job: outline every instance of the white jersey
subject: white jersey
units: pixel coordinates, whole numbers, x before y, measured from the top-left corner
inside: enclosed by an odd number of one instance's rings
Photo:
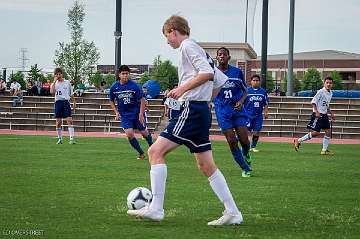
[[[55,101],[62,100],[70,100],[71,96],[73,95],[73,91],[69,80],[64,80],[60,82],[58,81],[56,81],[55,86]]]
[[[178,71],[179,79],[179,86],[194,78],[197,74],[206,73],[214,73],[214,70],[216,75],[222,76],[218,69],[215,66],[215,70],[210,65],[205,52],[199,45],[192,40],[186,39],[181,42],[180,48],[180,59]],[[213,88],[217,88],[221,86],[225,83],[227,79],[220,77],[214,77],[214,81],[209,81],[203,84],[184,93],[179,99],[180,102],[187,101],[210,101],[211,99]]]
[[[321,89],[320,89],[313,98],[311,102],[311,103],[316,105],[318,111],[322,114],[327,114],[327,113],[332,96],[332,92],[330,89],[330,93],[327,89],[326,91],[325,87]]]
[[[12,82],[10,88],[12,90],[21,90],[21,86],[20,83],[16,82]]]
[[[166,98],[166,99],[164,103],[166,105],[171,109],[174,110],[180,110],[181,104],[180,102],[175,99],[174,99],[170,97]]]

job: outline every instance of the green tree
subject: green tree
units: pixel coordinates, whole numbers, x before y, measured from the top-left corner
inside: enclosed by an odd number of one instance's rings
[[[8,83],[7,82],[7,87],[9,88],[12,82],[16,81],[15,80],[21,85],[21,89],[26,89],[26,83],[24,79],[24,74],[21,72],[19,71],[15,73],[10,75],[10,79]]]
[[[100,84],[103,78],[102,73],[98,71],[96,73],[89,77],[89,82],[91,85],[95,85],[95,87],[100,88]]]
[[[91,72],[91,66],[96,65],[100,57],[100,55],[93,41],[89,42],[83,38],[83,26],[82,26],[85,16],[84,5],[79,3],[79,1],[75,1],[73,6],[68,11],[68,18],[67,25],[70,31],[71,35],[71,39],[69,43],[59,42],[59,48],[55,52],[55,56],[54,63],[62,68],[66,73],[69,77],[69,80],[73,80],[76,86],[81,79],[86,79]]]
[[[295,73],[293,74],[294,86],[294,92],[298,92],[302,90],[302,83],[299,79]],[[283,81],[282,86],[283,86],[282,88],[282,92],[287,92],[287,82],[288,78],[287,75],[286,75]]]
[[[172,65],[171,61],[170,60],[162,61],[160,56],[157,56],[154,60],[154,67],[150,75],[150,79],[158,80],[160,84],[161,88],[161,90],[164,90],[169,87],[172,87],[178,84],[178,76],[176,67]],[[144,79],[141,80],[145,79],[146,76],[144,76]]]
[[[107,86],[110,87],[111,87],[116,80],[115,78],[115,74],[109,74],[111,73],[107,74],[104,76],[104,80],[105,80]]]
[[[50,80],[50,82],[53,82],[54,78],[54,75],[52,73],[48,73],[44,76],[45,80],[45,81]]]
[[[262,83],[261,81],[261,87],[265,89],[266,88],[266,92],[269,93],[273,92],[274,91],[275,83],[273,79],[272,74],[271,72],[267,72],[266,85],[266,87],[263,81]],[[256,73],[259,75],[260,75],[260,73]]]
[[[31,66],[28,76],[31,81],[32,79],[32,82],[34,82],[38,80],[43,81],[41,82],[46,82],[47,79],[45,77],[41,72],[41,69],[38,68],[37,65],[36,63],[35,65]]]
[[[333,85],[332,89],[337,90],[342,90],[344,87],[342,83],[342,78],[338,71],[335,70],[330,73],[330,77],[334,78],[333,79]]]
[[[145,84],[150,78],[151,80],[150,76],[146,71],[140,78],[138,81],[138,84],[141,85]]]
[[[310,68],[304,73],[303,88],[305,90],[312,90],[314,91],[319,89],[322,87],[323,83],[322,81],[320,72],[315,68]]]

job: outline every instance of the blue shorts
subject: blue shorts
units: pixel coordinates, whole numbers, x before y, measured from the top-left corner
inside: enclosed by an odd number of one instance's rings
[[[231,106],[224,106],[216,105],[215,108],[217,119],[219,126],[223,131],[227,129],[230,129],[238,127],[245,127],[248,125],[249,121],[247,114],[243,111],[236,110]]]
[[[136,129],[140,130],[138,131],[142,131],[146,130],[147,126],[146,114],[144,112],[144,117],[145,121],[143,126],[141,123],[138,117],[136,119],[135,117],[121,116],[121,122],[120,124],[122,128],[127,129],[131,128]]]
[[[182,145],[182,144],[189,148],[191,153],[198,153],[205,152],[211,149],[211,143],[209,139],[209,130],[211,126],[211,114],[207,101],[191,101],[189,102],[184,102],[181,107],[178,117],[175,117],[170,120],[168,125],[164,131],[159,135],[177,144]]]
[[[169,121],[176,118],[176,120],[179,116],[180,112],[180,110],[168,109],[168,119]]]
[[[316,118],[316,114],[313,112],[311,116],[311,118],[309,124],[308,123],[307,128],[313,130],[320,133],[321,129],[330,129],[330,124],[329,119],[327,114],[320,114],[320,117],[318,118]]]
[[[249,121],[248,130],[250,132],[255,131],[259,131],[257,132],[261,131],[263,123],[263,117],[262,115],[258,115],[260,116],[249,117]]]
[[[57,100],[55,103],[55,118],[67,118],[72,116],[72,114],[70,104],[68,100]]]

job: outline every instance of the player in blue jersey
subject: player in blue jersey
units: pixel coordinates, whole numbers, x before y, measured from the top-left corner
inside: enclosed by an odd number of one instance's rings
[[[143,160],[145,156],[144,152],[141,148],[139,143],[135,137],[134,129],[138,129],[143,137],[145,138],[149,146],[152,144],[152,137],[147,129],[145,113],[145,101],[143,92],[136,82],[129,80],[130,68],[126,65],[121,65],[119,69],[119,80],[117,81],[111,86],[109,95],[110,103],[111,107],[115,114],[115,120],[119,120],[119,115],[121,118],[121,126],[124,129],[129,142],[134,149],[138,152],[138,159]],[[115,104],[116,99],[117,108]]]
[[[245,107],[248,113],[249,117],[249,123],[248,128],[249,132],[252,132],[252,136],[251,149],[249,149],[253,152],[260,152],[256,148],[263,122],[263,111],[265,119],[268,117],[268,111],[269,113],[268,107],[269,99],[267,94],[265,90],[260,87],[260,75],[253,75],[251,78],[251,87],[248,88],[248,94],[245,103]]]
[[[243,177],[250,177],[250,172],[251,170],[249,166],[251,159],[249,151],[250,145],[247,128],[248,118],[246,111],[243,106],[243,102],[245,101],[247,93],[247,87],[243,77],[243,73],[240,69],[228,64],[231,57],[228,48],[222,47],[217,50],[218,67],[229,79],[223,86],[219,93],[214,100],[215,110],[219,126],[226,138],[232,153],[234,159],[239,165],[243,171],[242,174]],[[241,151],[238,145],[238,138],[243,146],[243,151]],[[246,161],[244,158],[245,155]]]

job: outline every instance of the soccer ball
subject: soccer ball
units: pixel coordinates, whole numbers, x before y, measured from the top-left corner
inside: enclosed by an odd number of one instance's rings
[[[152,194],[150,190],[144,187],[138,187],[134,189],[128,194],[127,201],[127,205],[129,209],[133,210],[137,210],[142,208],[147,204],[151,202],[152,198]]]

